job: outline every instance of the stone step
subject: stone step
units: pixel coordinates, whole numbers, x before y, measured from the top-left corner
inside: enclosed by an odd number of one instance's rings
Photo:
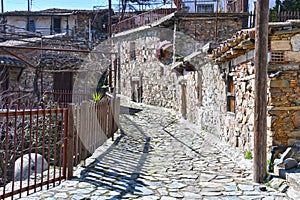
[[[296,190],[297,191],[298,191],[300,197],[300,174],[299,172],[297,173],[286,173],[286,180],[289,186]]]

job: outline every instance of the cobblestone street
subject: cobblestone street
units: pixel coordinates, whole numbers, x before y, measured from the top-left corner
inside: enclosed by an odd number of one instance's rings
[[[175,115],[171,110],[142,104],[136,104],[123,99],[122,103],[120,121],[122,130],[115,135],[115,141],[110,140],[104,145],[98,148],[91,158],[86,161],[87,167],[80,168],[76,171],[75,178],[65,181],[60,185],[48,190],[36,193],[24,199],[106,199],[143,199],[147,200],[156,199],[166,200],[181,199],[191,200],[196,199],[226,199],[230,200],[241,199],[288,199],[284,193],[280,193],[271,188],[253,183],[249,162],[243,162],[243,158],[235,157],[234,161],[227,156],[232,155],[227,147],[218,142],[217,139],[198,129],[193,125]]]

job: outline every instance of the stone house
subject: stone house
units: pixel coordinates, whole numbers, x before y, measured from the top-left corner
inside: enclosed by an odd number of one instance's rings
[[[58,9],[54,8],[50,9],[38,11],[12,11],[3,13],[3,20],[6,24],[4,28],[5,32],[12,35],[20,34],[28,31],[32,32],[32,34],[37,32],[44,36],[56,34],[60,33],[64,33],[73,37],[92,40],[93,39],[103,39],[107,38],[108,16],[108,9],[100,10],[78,10]]]
[[[183,0],[182,3],[182,7],[186,10],[191,13],[215,13],[216,11],[221,12],[225,12],[225,7],[226,0],[213,0],[199,1]]]
[[[96,84],[103,73],[109,64],[103,61],[100,68],[96,61],[101,62],[102,57],[107,60],[103,55],[106,53],[97,53],[97,49],[93,54],[88,45],[85,41],[76,41],[61,35],[52,35],[39,38],[35,37],[19,40],[9,40],[1,43],[0,52],[1,50],[0,63],[0,95],[0,105],[3,101],[16,102],[31,102],[40,100],[44,94],[50,94],[55,100],[59,101],[68,102],[72,101],[74,85],[76,84],[76,93],[83,99],[87,97],[91,98],[93,87],[89,84],[82,86],[75,80],[79,75],[83,81],[86,76],[89,81]],[[89,97],[84,95],[89,93]],[[91,70],[91,74],[87,73]]]
[[[1,40],[0,57],[1,61],[0,66],[0,91],[26,91],[30,93],[35,92],[34,96],[40,98],[43,93],[48,91],[66,91],[71,96],[76,77],[80,70],[82,73],[87,71],[87,66],[83,66],[86,60],[92,60],[87,58],[89,54],[99,41],[106,39],[108,35],[108,10],[78,10],[56,9],[49,9],[45,10],[29,12],[25,11],[4,12],[2,20],[6,23],[2,27],[5,31],[0,36]],[[10,99],[14,99],[16,95],[10,95]],[[2,99],[6,96],[1,92]],[[72,97],[68,97],[68,102]],[[22,92],[21,96],[25,96]]]
[[[299,120],[300,112],[299,108],[300,99],[299,92],[300,88],[299,73],[299,57],[300,53],[299,44],[300,30],[299,32],[300,21],[289,21],[285,23],[270,23],[269,28],[269,51],[268,80],[268,116],[267,120],[268,132],[268,147],[275,145],[292,145],[296,141],[300,139],[300,125]],[[221,127],[224,135],[222,137],[234,146],[250,149],[253,147],[253,131],[254,117],[253,113],[254,107],[254,79],[255,75],[254,68],[254,30],[245,30],[240,32],[240,36],[235,39],[228,40],[219,47],[214,50],[211,58],[215,61],[215,65],[209,65],[219,71],[219,75],[224,78],[219,80],[219,92],[223,92],[223,104],[227,106],[227,113],[223,113],[223,123]],[[213,120],[206,122],[208,128]]]
[[[205,15],[186,14],[181,13],[152,25],[152,28],[146,27],[121,33],[115,35],[113,40],[120,50],[120,61],[121,59],[119,90],[122,94],[130,97],[136,101],[171,108],[182,114],[185,118],[237,148],[244,151],[253,149],[254,101],[254,30],[242,30],[243,15],[228,16],[224,15],[219,19],[216,32],[216,24],[212,17],[208,19]],[[270,24],[270,45],[268,73],[269,77],[268,82],[268,146],[277,145],[289,145],[300,138],[299,132],[300,126],[299,119],[299,63],[299,22],[292,21],[287,23]]]

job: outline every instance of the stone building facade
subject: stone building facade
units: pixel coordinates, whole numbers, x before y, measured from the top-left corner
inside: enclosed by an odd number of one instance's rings
[[[242,20],[233,22],[233,18],[224,18],[222,28],[226,29],[223,34],[219,34],[216,38],[208,29],[214,29],[200,19],[188,20],[188,16],[181,16],[177,20],[173,18],[161,23],[159,27],[168,27],[162,28],[141,29],[119,34],[114,37],[114,43],[119,45],[121,63],[120,68],[120,75],[119,91],[123,94],[130,97],[134,100],[150,104],[171,108],[182,114],[185,118],[197,124],[204,130],[215,135],[233,146],[245,151],[253,149],[254,111],[254,97],[255,93],[254,82],[255,75],[254,66],[254,30],[237,31],[242,28]],[[288,22],[284,24],[270,24],[270,45],[268,73],[268,147],[275,145],[290,145],[296,140],[300,140],[299,129],[299,63],[299,30],[298,32],[299,22]],[[221,45],[214,47],[214,43],[223,40]],[[215,42],[205,45],[203,44],[209,41]],[[168,55],[167,58],[160,55]],[[199,22],[199,27],[195,26]]]
[[[58,34],[63,33],[72,37],[82,39],[89,40],[93,41],[106,39],[108,36],[108,9],[100,10],[78,10],[60,9],[54,8],[38,11],[12,11],[3,13],[3,19],[6,24],[3,28],[3,31],[7,33],[7,39],[15,38],[19,34],[23,35],[26,34],[33,35],[34,33],[43,35],[44,36]],[[110,12],[113,14],[113,11]]]

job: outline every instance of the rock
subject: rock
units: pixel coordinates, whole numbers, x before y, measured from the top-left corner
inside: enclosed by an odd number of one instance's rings
[[[279,188],[279,192],[284,193],[288,190],[289,186],[285,184],[281,185]]]
[[[185,187],[187,185],[177,182],[172,182],[171,184],[167,185],[168,188],[173,189],[180,189]]]
[[[15,164],[14,169],[15,173],[14,177],[15,181],[24,180],[28,179],[30,176],[31,175],[35,173],[41,173],[46,170],[48,169],[48,164],[46,160],[40,154],[30,153],[32,154],[27,154],[23,155],[23,165],[21,170],[21,167],[22,157],[18,158],[15,162]],[[28,173],[28,169],[30,166],[29,175]],[[22,178],[21,175],[21,171],[22,173]],[[36,170],[35,168],[36,165]]]
[[[287,170],[294,168],[296,168],[298,165],[297,161],[295,159],[291,158],[288,158],[284,160],[284,168]]]
[[[298,140],[299,141],[295,141],[293,145],[294,147],[299,148],[300,148],[300,141]]]

